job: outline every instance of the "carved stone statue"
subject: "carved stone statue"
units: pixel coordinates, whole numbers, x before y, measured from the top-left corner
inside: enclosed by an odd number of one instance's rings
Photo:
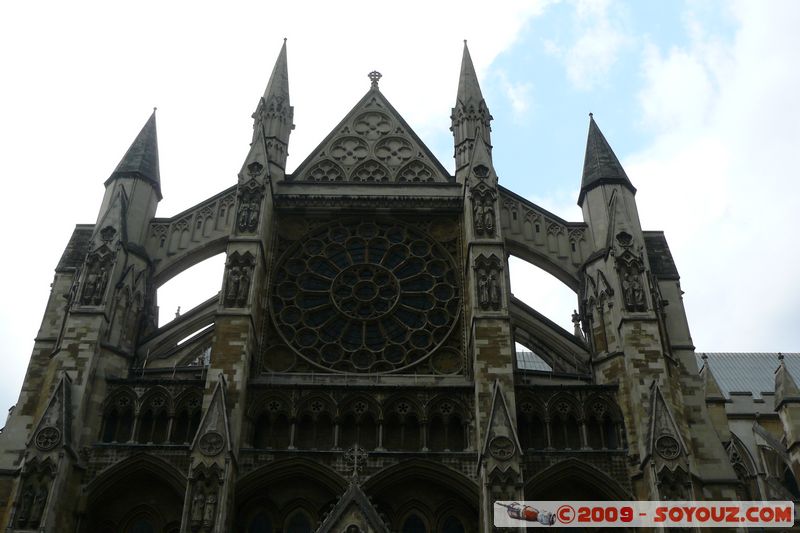
[[[494,198],[489,192],[477,192],[473,193],[473,223],[475,231],[478,235],[484,235],[489,237],[494,236],[495,221]]]
[[[489,298],[489,302],[492,308],[497,309],[500,307],[500,287],[499,282],[495,274],[491,274],[489,277],[488,286]]]
[[[211,494],[206,500],[204,508],[203,517],[203,527],[209,528],[214,525],[217,499],[215,495]]]
[[[17,527],[21,528],[25,527],[31,514],[31,512],[35,495],[33,490],[30,486],[25,488],[21,496],[19,507],[17,513]]]
[[[224,296],[224,303],[225,307],[234,308],[246,307],[249,297],[249,292],[254,266],[254,258],[250,252],[246,252],[242,254],[235,252],[228,258],[227,277]]]
[[[238,267],[233,267],[229,270],[225,298],[225,307],[236,307],[238,295],[240,290],[241,273]]]
[[[236,300],[236,307],[245,307],[247,303],[249,290],[250,280],[250,270],[248,266],[244,266],[241,268],[241,272],[239,284],[239,288]]]
[[[191,521],[193,525],[198,525],[202,522],[203,518],[205,502],[205,497],[202,490],[198,489],[194,496],[192,501],[191,514]]]
[[[488,277],[484,274],[479,278],[478,285],[478,302],[480,307],[484,309],[488,308],[490,304],[489,286]]]
[[[30,517],[30,525],[33,527],[38,527],[42,517],[48,495],[46,487],[40,487],[33,501]]]

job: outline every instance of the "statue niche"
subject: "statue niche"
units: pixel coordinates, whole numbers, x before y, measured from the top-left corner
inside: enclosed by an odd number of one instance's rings
[[[264,194],[264,185],[259,183],[254,177],[246,183],[240,185],[238,191],[238,208],[236,221],[237,229],[243,233],[252,233],[256,231],[258,224],[261,209],[261,205]],[[248,172],[252,177],[260,173],[260,164],[256,162],[248,165]],[[254,174],[257,169],[259,171]]]
[[[477,300],[479,308],[483,310],[497,310],[501,307],[502,301],[500,277],[502,269],[500,259],[493,255],[489,257],[482,255],[475,260],[474,267],[477,285]]]
[[[208,467],[201,465],[194,471],[193,479],[189,486],[192,491],[191,502],[189,512],[190,531],[195,532],[204,531],[202,532],[212,531],[217,514],[217,507],[220,487],[223,479],[223,473],[215,463]]]
[[[80,305],[98,306],[102,304],[108,284],[108,280],[113,262],[113,253],[106,245],[102,245],[96,250],[88,255],[86,261],[86,269],[80,299]]]
[[[617,251],[617,257],[616,264],[622,289],[624,304],[627,311],[636,312],[648,311],[643,278],[644,269],[641,257],[633,252],[633,237],[625,231],[616,234],[616,239],[621,251]]]
[[[33,530],[39,528],[43,519],[49,495],[50,485],[55,474],[55,466],[48,458],[41,462],[35,459],[25,466],[22,476],[21,487],[18,498],[15,515],[13,521],[17,529],[28,529]]]
[[[241,308],[246,307],[249,297],[249,290],[255,263],[253,255],[249,252],[242,254],[235,252],[228,257],[224,296],[224,306],[230,308]]]
[[[486,237],[491,237],[495,236],[495,192],[482,181],[470,190],[472,205],[474,231],[478,235]]]

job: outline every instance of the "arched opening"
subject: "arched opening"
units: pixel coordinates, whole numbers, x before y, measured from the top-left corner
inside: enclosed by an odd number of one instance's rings
[[[183,490],[185,486],[185,479],[168,464],[149,456],[141,455],[111,467],[92,482],[87,489],[88,497],[83,532],[110,531],[126,533],[160,533],[166,531],[170,532],[180,524],[183,502]]]
[[[280,412],[264,412],[257,418],[254,430],[253,445],[255,448],[268,449],[287,449],[290,443],[291,431],[291,423],[287,414]]]
[[[428,533],[429,531],[425,523],[425,522],[419,514],[415,512],[410,512],[406,517],[401,528],[401,533]]]
[[[158,326],[161,327],[205,301],[211,296],[220,291],[222,284],[225,261],[225,254],[221,253],[204,260],[183,271],[159,287],[157,291],[157,300],[159,308],[159,315]]]
[[[285,523],[284,530],[287,533],[312,533],[313,531],[311,518],[309,516],[303,509],[297,509],[289,515]]]
[[[113,397],[107,402],[101,434],[101,441],[107,443],[111,443],[115,442],[120,443],[129,442],[132,437],[134,418],[134,407],[135,397],[132,391],[130,394],[122,393]]]
[[[574,332],[574,326],[572,320],[572,315],[577,306],[577,297],[574,291],[548,272],[518,257],[512,256],[508,260],[511,283],[511,291],[514,296],[528,305],[568,332]]]
[[[314,531],[318,523],[345,491],[346,481],[334,471],[316,462],[300,458],[278,460],[248,474],[239,481],[235,500],[237,505],[235,531],[239,533],[269,533],[273,531],[296,532]]]
[[[179,400],[170,440],[174,444],[183,444],[190,443],[194,438],[198,429],[202,414],[201,410],[202,402],[200,394],[191,394]]]
[[[583,501],[628,500],[632,499],[629,493],[616,481],[603,472],[588,464],[574,458],[570,458],[554,465],[536,474],[526,482],[524,492],[526,500],[552,501],[557,500]]]
[[[383,470],[375,474],[364,483],[364,489],[377,508],[384,511],[388,521],[387,525],[391,531],[419,531],[430,532],[449,531],[444,528],[446,523],[455,532],[458,524],[469,525],[478,523],[478,487],[470,480],[458,472],[433,461],[413,459]]]

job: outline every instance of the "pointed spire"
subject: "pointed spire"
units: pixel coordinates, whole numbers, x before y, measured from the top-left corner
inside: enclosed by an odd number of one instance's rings
[[[490,126],[492,118],[481,92],[474,66],[465,39],[456,102],[451,115],[451,131],[453,131],[457,176],[460,170],[470,162],[470,152],[473,148],[473,142],[481,132],[487,148],[491,149]]]
[[[156,107],[152,114],[111,175],[105,183],[107,185],[116,178],[123,177],[129,177],[140,178],[149,182],[155,189],[159,199],[161,199],[159,162],[156,123]]]
[[[259,135],[262,134],[262,141],[267,149],[269,161],[284,170],[288,153],[288,144],[291,131],[294,127],[293,122],[293,109],[290,104],[288,73],[287,46],[285,38],[263,96],[259,101],[256,112],[251,116],[255,119],[253,137],[250,143],[255,143]]]
[[[267,101],[272,97],[278,97],[284,100],[287,106],[289,103],[288,64],[287,57],[287,41],[284,37],[284,41],[275,64],[263,96],[264,100]]]
[[[779,366],[775,372],[775,394],[776,410],[786,403],[800,403],[800,390],[786,363],[784,354],[778,353]]]
[[[636,190],[627,176],[622,166],[590,113],[590,120],[582,180],[578,203],[580,205],[586,193],[590,190],[599,185],[616,183],[627,187],[634,195]]]
[[[483,98],[476,73],[469,51],[466,40],[464,40],[464,44],[457,96],[457,106],[459,102],[466,104],[472,100],[476,103],[483,101]]]

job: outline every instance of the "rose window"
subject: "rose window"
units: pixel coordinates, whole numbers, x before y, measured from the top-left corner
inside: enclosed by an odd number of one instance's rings
[[[445,250],[417,230],[399,224],[375,222],[344,221],[312,233],[288,250],[278,262],[271,297],[271,309],[279,332],[286,343],[307,360],[318,366],[341,372],[388,372],[402,369],[427,357],[443,343],[454,327],[460,310],[460,292],[453,261]]]

